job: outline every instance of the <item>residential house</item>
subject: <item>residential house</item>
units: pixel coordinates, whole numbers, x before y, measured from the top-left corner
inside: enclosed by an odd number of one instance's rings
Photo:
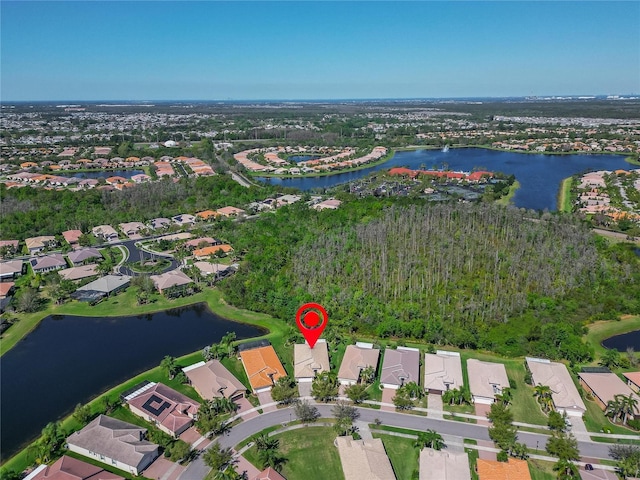
[[[194,250],[193,255],[196,259],[200,260],[209,258],[211,255],[215,255],[221,253],[227,254],[233,250],[232,246],[225,244],[215,245]]]
[[[395,480],[396,478],[390,461],[386,453],[382,440],[378,438],[370,440],[355,440],[350,436],[339,436],[334,442],[337,447],[343,470],[345,480]]]
[[[40,252],[47,248],[56,247],[57,243],[54,236],[39,236],[25,239],[25,243],[28,250],[30,254],[35,254]]]
[[[102,255],[98,249],[92,247],[88,247],[70,252],[67,257],[75,267],[84,263],[88,260],[103,259]]]
[[[254,392],[257,393],[270,390],[277,380],[282,376],[286,376],[286,372],[279,359],[273,347],[269,345],[267,346],[241,351],[240,356],[248,379]]]
[[[217,263],[213,263],[205,261],[199,261],[192,264],[200,271],[202,275],[207,276],[213,275],[218,278],[221,278],[227,275],[233,271],[233,269],[231,266]]]
[[[410,382],[415,382],[418,386],[420,383],[419,375],[420,365],[420,353],[419,349],[398,346],[396,350],[387,348],[384,353],[382,368],[380,378],[380,383],[384,388],[397,389]]]
[[[67,448],[72,451],[138,476],[158,455],[158,445],[145,440],[147,430],[143,428],[101,414],[82,429],[70,435],[67,439]]]
[[[99,274],[97,264],[88,264],[69,268],[61,270],[58,272],[61,277],[67,280],[75,281],[94,276]]]
[[[61,233],[67,243],[74,248],[78,247],[79,245],[78,243],[80,238],[83,234],[81,230],[68,230]]]
[[[344,385],[350,385],[358,383],[360,376],[362,370],[371,366],[376,371],[380,352],[379,349],[373,348],[373,344],[361,342],[355,344],[347,346],[338,374],[339,382]]]
[[[614,400],[615,395],[621,395],[628,396],[632,393],[636,399],[640,401],[640,399],[627,384],[626,384],[615,374],[610,372],[604,373],[580,372],[578,375],[580,383],[585,390],[592,395],[594,399],[601,409],[605,410],[608,402]]]
[[[198,238],[192,239],[186,242],[185,243],[185,247],[190,250],[198,248],[203,248],[207,246],[218,245],[222,243],[217,240],[211,237],[200,237]]]
[[[275,470],[271,467],[268,467],[262,471],[252,478],[251,480],[287,480],[284,476]]]
[[[436,450],[429,448],[425,448],[420,451],[419,464],[419,480],[471,480],[470,467],[468,455],[466,452],[457,452],[446,450]]]
[[[196,217],[200,220],[209,220],[209,219],[218,217],[219,215],[216,211],[210,210],[206,210],[201,212],[196,213]]]
[[[317,373],[330,370],[327,341],[323,339],[319,339],[314,346],[314,348],[310,348],[308,343],[294,345],[294,377],[299,382],[311,382]]]
[[[192,215],[188,214],[182,214],[172,217],[173,222],[180,226],[190,226],[195,225],[196,221],[196,217]]]
[[[434,354],[425,354],[425,372],[424,387],[427,392],[440,395],[449,390],[460,389],[464,385],[460,354],[457,352],[439,350]]]
[[[636,393],[640,393],[640,372],[628,372],[623,374],[627,381],[627,385]]]
[[[124,234],[131,239],[135,240],[142,238],[139,232],[147,228],[143,223],[139,222],[126,222],[119,224],[119,227]]]
[[[176,438],[192,425],[200,407],[199,403],[163,384],[150,382],[124,398],[133,413],[150,422],[166,433]]]
[[[96,301],[104,297],[112,295],[128,287],[130,283],[131,277],[124,275],[106,275],[77,289],[71,296],[72,298],[83,301]]]
[[[246,213],[244,210],[231,206],[226,206],[228,207],[224,207],[217,210],[218,215],[226,217],[236,217],[242,215]]]
[[[555,410],[562,414],[566,413],[569,416],[581,417],[586,411],[586,407],[565,365],[561,363],[554,362],[544,359],[527,357],[525,362],[528,369],[531,373],[533,385],[536,386],[541,385],[548,386],[551,390],[551,396]]]
[[[340,200],[334,199],[328,199],[324,201],[319,203],[318,203],[313,206],[314,209],[318,210],[322,210],[329,209],[334,210],[338,208],[341,204],[342,203]]]
[[[17,240],[0,240],[0,250],[5,249],[5,251],[9,254],[14,254],[18,251],[19,241]]]
[[[495,395],[501,395],[503,389],[509,387],[509,382],[504,364],[500,363],[488,362],[470,358],[467,362],[467,370],[471,395],[474,403],[489,404],[493,403],[495,399]]]
[[[116,230],[112,226],[108,225],[101,225],[93,228],[92,232],[95,237],[104,240],[102,241],[112,242],[118,239],[118,234]]]
[[[183,272],[181,270],[175,269],[159,275],[151,275],[150,278],[160,293],[162,293],[168,289],[176,287],[184,287],[195,282]]]
[[[247,389],[219,360],[215,359],[205,362],[199,362],[183,369],[190,383],[196,391],[203,399],[210,400],[221,397],[235,400],[245,396]]]
[[[23,260],[9,260],[11,261],[0,262],[0,281],[12,280],[23,274]]]
[[[0,299],[3,299],[11,296],[12,295],[15,284],[15,282],[0,282]]]
[[[171,225],[171,220],[167,218],[160,217],[158,218],[152,219],[149,223],[149,227],[154,230],[162,229],[167,228]]]
[[[32,258],[30,261],[34,273],[44,273],[65,268],[68,266],[62,255],[57,253],[56,253],[44,256]]]
[[[479,480],[531,480],[531,477],[527,461],[513,458],[509,458],[506,462],[500,462],[491,460],[487,460],[479,458],[476,462],[476,469],[478,474]]]
[[[65,455],[64,455],[51,465],[41,464],[32,472],[23,480],[124,480],[123,477],[107,471],[99,467]]]

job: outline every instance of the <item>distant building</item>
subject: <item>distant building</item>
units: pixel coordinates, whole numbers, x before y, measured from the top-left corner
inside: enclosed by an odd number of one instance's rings
[[[80,249],[70,252],[67,256],[71,263],[76,266],[81,264],[88,260],[103,259],[102,255],[98,249],[91,247]]]

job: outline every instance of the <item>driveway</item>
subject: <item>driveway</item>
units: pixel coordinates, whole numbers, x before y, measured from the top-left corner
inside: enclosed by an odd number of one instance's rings
[[[434,394],[430,393],[428,396],[428,403],[427,403],[429,411],[428,415],[434,419],[443,419],[443,407],[442,396],[438,394]]]
[[[474,405],[475,409],[475,415],[485,418],[486,418],[486,414],[490,412],[490,405],[480,404],[481,403],[477,403]],[[478,419],[476,424],[480,425],[489,426],[490,424],[489,419],[483,420]]]
[[[382,397],[381,402],[384,404],[391,404],[389,405],[381,405],[380,410],[385,411],[395,412],[395,407],[393,404],[393,399],[395,395],[396,390],[388,388],[384,388],[382,391]]]
[[[243,413],[254,409],[254,407],[245,396],[241,398],[233,401],[240,407],[236,413],[237,414]],[[255,417],[259,415],[258,411],[254,411],[243,415],[244,422],[245,421]]]
[[[160,456],[146,469],[144,471],[144,477],[155,480],[175,480],[184,472],[186,468],[165,458]]]
[[[277,410],[276,405],[272,405],[264,407],[262,406],[274,403],[273,399],[272,399],[270,391],[262,392],[257,394],[263,413],[271,412]]]

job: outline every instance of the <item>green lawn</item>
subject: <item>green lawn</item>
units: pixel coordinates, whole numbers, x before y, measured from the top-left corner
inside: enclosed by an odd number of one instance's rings
[[[479,459],[479,454],[478,450],[469,448],[465,448],[469,458],[469,462],[471,474],[471,480],[478,480],[479,477],[476,471],[476,464],[478,457]]]
[[[640,329],[640,315],[638,316],[625,316],[624,319],[616,321],[599,321],[591,324],[588,328],[588,332],[586,338],[587,343],[591,344],[595,350],[596,358],[592,364],[596,364],[599,358],[606,350],[600,343],[610,337]]]
[[[415,477],[413,472],[417,472],[419,467],[419,450],[413,446],[414,441],[411,439],[375,433],[373,433],[374,438],[378,438],[382,439],[385,449],[393,467],[397,480],[411,480],[418,477],[416,473]]]
[[[507,206],[512,204],[513,198],[515,195],[516,191],[520,188],[521,184],[516,180],[509,188],[509,190],[507,194],[501,198],[496,201],[497,204]]]
[[[612,424],[595,401],[589,400],[583,398],[585,404],[587,408],[587,411],[583,418],[588,431],[593,432],[601,432],[607,429],[612,433],[621,434],[633,434],[637,433],[630,429]]]
[[[573,207],[571,199],[571,188],[573,184],[573,177],[568,177],[563,180],[561,184],[558,196],[558,211],[563,212],[569,213],[572,211]]]
[[[529,459],[528,462],[532,480],[555,480],[557,477],[557,473],[553,471],[553,467],[554,463],[545,461]]]
[[[283,469],[282,474],[288,480],[324,480],[328,479],[337,480],[344,479],[340,460],[337,448],[333,444],[336,434],[332,428],[324,427],[309,427],[281,433],[274,438],[280,439],[280,451],[288,460]],[[255,447],[252,447],[244,453],[245,458],[257,467],[261,468]]]

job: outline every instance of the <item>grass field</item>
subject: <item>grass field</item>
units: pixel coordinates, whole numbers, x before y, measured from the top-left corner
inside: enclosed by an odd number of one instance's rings
[[[516,191],[520,188],[521,184],[516,180],[509,188],[509,190],[507,194],[495,202],[497,204],[507,206],[512,204],[513,198],[515,195]]]
[[[588,326],[588,332],[586,336],[586,341],[592,345],[595,350],[596,358],[593,363],[596,364],[598,359],[606,350],[600,343],[610,337],[640,329],[640,316],[626,316],[622,319],[617,321],[600,321],[593,323]]]
[[[282,433],[274,437],[280,440],[279,450],[288,460],[282,471],[283,476],[288,480],[323,480],[327,479],[338,480],[344,479],[338,451],[333,442],[336,436],[335,431],[329,427],[308,427]],[[244,452],[244,457],[258,468],[262,467],[258,459],[257,452],[255,446]]]
[[[411,480],[418,477],[413,474],[418,471],[419,465],[419,450],[413,446],[414,440],[406,438],[374,433],[374,438],[381,438],[388,456],[391,462],[397,480]]]
[[[554,463],[545,461],[538,460],[534,460],[530,459],[528,462],[532,480],[555,480],[557,477],[557,473],[553,471],[553,467]]]
[[[573,207],[571,200],[571,188],[573,184],[573,177],[568,177],[563,180],[561,184],[558,196],[558,209],[560,212],[569,213],[572,211]]]

